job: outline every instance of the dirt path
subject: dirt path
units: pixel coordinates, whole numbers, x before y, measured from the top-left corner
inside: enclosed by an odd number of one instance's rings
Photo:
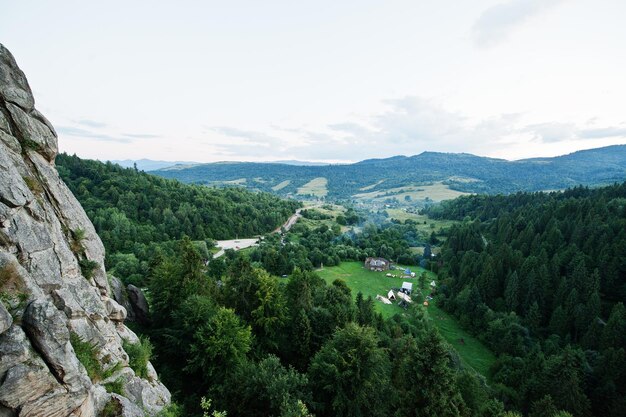
[[[272,232],[275,233],[280,233],[282,228],[286,231],[287,231],[295,224],[300,217],[302,217],[301,212],[304,208],[300,208],[296,210],[296,212],[280,227],[279,227]]]
[[[213,255],[213,259],[223,256],[226,249],[232,249],[236,251],[258,245],[259,243],[259,238],[247,238],[243,239],[220,240],[216,242],[216,246],[221,249]],[[281,226],[274,230],[273,233],[280,233],[283,228],[287,231],[295,224],[300,217],[302,217],[301,212],[304,208],[298,208],[294,214]]]

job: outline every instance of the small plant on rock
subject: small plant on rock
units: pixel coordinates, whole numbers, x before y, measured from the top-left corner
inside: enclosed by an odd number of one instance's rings
[[[81,254],[84,252],[84,248],[82,242],[85,238],[85,230],[80,228],[72,231],[70,246],[71,250],[76,254]]]
[[[91,279],[93,275],[95,269],[97,268],[98,264],[97,262],[84,258],[79,260],[79,264],[81,268],[82,275],[87,279]]]
[[[70,342],[80,363],[84,366],[92,382],[96,382],[103,379],[104,373],[102,366],[97,357],[97,349],[95,345],[84,340],[77,334],[71,331],[70,336]]]
[[[147,365],[152,355],[153,346],[148,338],[140,335],[139,343],[130,343],[126,341],[123,342],[123,347],[129,357],[129,365],[136,375],[145,379],[148,377],[148,370]]]

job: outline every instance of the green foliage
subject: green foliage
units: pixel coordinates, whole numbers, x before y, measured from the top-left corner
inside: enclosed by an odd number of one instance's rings
[[[464,154],[426,152],[410,157],[399,156],[383,159],[369,160],[347,165],[311,166],[298,166],[270,163],[230,163],[202,164],[179,169],[158,170],[154,173],[167,178],[175,178],[185,182],[210,184],[246,178],[245,186],[269,192],[285,181],[290,181],[287,186],[274,189],[282,195],[296,192],[298,188],[316,178],[324,177],[332,180],[328,182],[328,198],[347,199],[358,193],[363,192],[362,188],[377,184],[370,191],[386,192],[390,189],[405,187],[411,184],[424,184],[440,181],[456,190],[479,193],[510,193],[522,190],[532,191],[551,189],[562,189],[580,184],[593,185],[606,184],[624,176],[626,161],[626,148],[622,145],[577,152],[566,156],[542,159],[540,164],[535,160],[508,161]],[[465,178],[473,178],[479,181],[466,181]],[[264,182],[255,181],[260,177]]]
[[[626,296],[626,183],[598,189],[576,188],[557,193],[516,194],[509,196],[471,196],[444,203],[438,208],[428,209],[431,215],[464,221],[450,230],[442,250],[439,304],[458,317],[469,330],[478,335],[492,350],[501,355],[491,373],[499,397],[520,410],[547,416],[563,410],[575,416],[619,416],[624,407],[626,366],[618,358],[626,347],[626,313],[623,306]]]
[[[247,353],[250,349],[252,341],[250,328],[244,325],[231,309],[215,306],[206,298],[195,296],[188,299],[183,305],[177,316],[181,321],[185,333],[193,335],[190,341],[189,349],[188,364],[185,369],[189,371],[201,371],[206,378],[216,378],[223,377],[230,370],[236,369],[239,364],[243,363]]]
[[[211,399],[207,399],[203,396],[201,399],[201,407],[203,411],[203,417],[226,417],[227,413],[223,411],[219,411],[215,410],[209,414],[209,413],[211,409],[212,400]]]
[[[172,401],[168,406],[163,408],[156,416],[157,417],[183,417],[183,411],[180,405],[179,406],[176,402]]]
[[[103,385],[108,393],[115,393],[120,395],[124,395],[124,380],[120,377],[113,381],[103,384]]]
[[[309,371],[309,377],[311,382],[314,399],[318,405],[316,409],[323,416],[388,416],[388,409],[387,402],[389,398],[390,382],[390,361],[385,351],[378,346],[378,339],[373,329],[352,324],[348,324],[344,329],[337,331],[334,335],[313,358]]]
[[[70,243],[70,247],[74,254],[78,255],[84,253],[84,247],[82,242],[85,238],[85,229],[78,228],[72,232],[71,240]]]
[[[225,390],[229,393],[225,402],[232,403],[230,409],[232,414],[243,417],[261,416],[268,415],[278,416],[301,409],[302,400],[310,401],[307,386],[308,382],[305,375],[299,373],[291,367],[287,368],[281,364],[278,357],[270,355],[257,362],[246,362],[243,366],[239,367],[237,372],[228,379]]]
[[[122,413],[122,406],[117,400],[112,398],[105,406],[102,411],[99,415],[101,417],[118,417],[123,414]]]
[[[282,200],[265,193],[253,193],[240,188],[216,189],[195,185],[185,185],[176,181],[168,180],[131,169],[125,169],[113,164],[86,160],[60,153],[56,160],[57,168],[61,177],[80,202],[95,227],[107,250],[106,268],[126,284],[132,283],[140,287],[146,286],[150,260],[159,252],[172,253],[176,241],[190,236],[204,261],[209,258],[208,247],[212,247],[215,239],[229,239],[238,236],[252,236],[270,232],[280,225],[300,206],[299,202]],[[74,238],[73,249],[75,253],[82,253],[82,245]]]
[[[104,376],[104,371],[101,363],[99,360],[97,353],[97,346],[81,339],[79,335],[74,332],[70,332],[70,342],[80,363],[84,366],[92,382],[98,382],[102,380]]]
[[[79,260],[79,267],[80,265],[82,275],[87,279],[91,279],[96,268],[98,267],[98,263],[95,261],[85,258]]]
[[[139,336],[139,343],[131,343],[124,340],[123,343],[123,348],[129,356],[129,365],[133,370],[137,376],[144,379],[148,378],[148,370],[147,365],[152,355],[153,347],[149,339],[145,336]]]

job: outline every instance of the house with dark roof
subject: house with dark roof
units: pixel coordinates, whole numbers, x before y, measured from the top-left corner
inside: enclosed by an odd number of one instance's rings
[[[369,257],[365,260],[364,267],[372,271],[384,271],[390,269],[391,262],[383,258]]]

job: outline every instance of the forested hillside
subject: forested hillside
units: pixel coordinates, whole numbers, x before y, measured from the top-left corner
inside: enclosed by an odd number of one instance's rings
[[[247,188],[271,192],[281,195],[296,195],[307,196],[309,192],[306,184],[316,179],[327,180],[327,198],[338,199],[366,198],[358,194],[376,192],[388,193],[391,199],[396,194],[402,195],[402,187],[440,184],[453,190],[476,193],[510,193],[520,191],[533,191],[562,189],[579,185],[606,185],[626,179],[626,145],[587,150],[552,158],[538,158],[515,161],[483,157],[467,154],[424,152],[418,155],[366,160],[354,164],[318,166],[295,166],[273,163],[225,162],[172,167],[152,172],[158,175],[191,183],[222,185],[236,184]]]
[[[623,416],[626,408],[626,235],[626,183],[599,189],[576,188],[560,193],[520,193],[509,196],[468,196],[428,209],[429,216],[465,221],[451,229],[438,266],[442,294],[441,305],[458,317],[464,325],[482,338],[500,357],[492,372],[500,397],[506,404],[525,411],[551,404],[578,416]]]
[[[139,260],[147,261],[161,243],[161,248],[172,247],[168,242],[178,240],[186,235],[195,241],[206,241],[211,246],[213,240],[252,236],[266,233],[280,226],[299,206],[297,202],[278,198],[266,193],[257,193],[238,188],[217,189],[194,185],[187,185],[109,163],[87,160],[65,154],[59,154],[56,159],[57,169],[61,177],[81,203],[93,223],[107,250],[107,265],[111,272],[125,278],[133,276],[138,279],[141,271],[145,271],[145,266],[141,266]]]

